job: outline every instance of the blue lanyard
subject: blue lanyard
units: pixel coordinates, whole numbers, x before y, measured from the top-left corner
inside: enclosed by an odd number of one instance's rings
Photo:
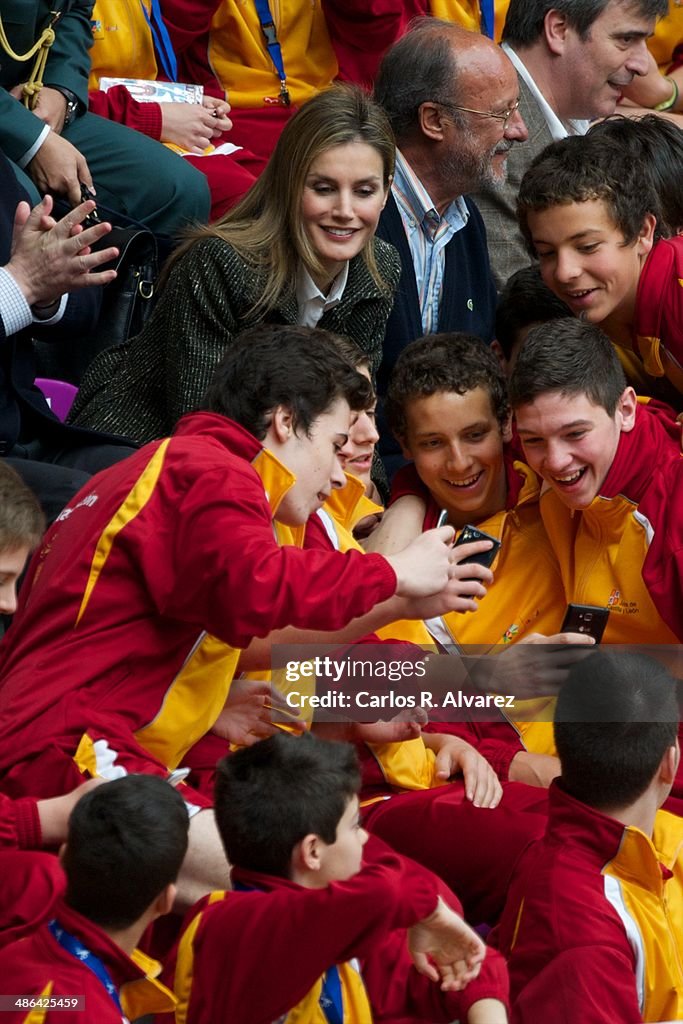
[[[319,1004],[328,1024],[343,1024],[344,1018],[342,992],[340,975],[337,966],[332,966],[323,976],[322,986]],[[253,887],[239,881],[233,881],[233,890],[245,892],[250,891],[258,891]]]
[[[343,1024],[343,1005],[341,983],[338,968],[334,966],[327,971],[323,977],[322,989],[319,1004],[329,1024]]]
[[[147,22],[152,34],[156,52],[161,62],[164,71],[169,81],[174,82],[178,81],[177,61],[168,31],[162,17],[159,0],[151,0],[151,17],[147,10],[144,0],[140,0],[140,4]]]
[[[63,928],[55,918],[48,923],[48,928],[59,944],[69,953],[77,959],[94,974],[104,987],[124,1019],[122,1007],[117,989],[109,973],[100,959],[83,945],[78,939]]]
[[[480,0],[481,29],[482,33],[493,39],[495,34],[495,21],[494,0]]]
[[[254,0],[255,5],[268,51],[275,69],[280,81],[280,101],[284,106],[289,106],[291,101],[286,82],[286,76],[281,48],[278,40],[275,26],[269,6],[268,0]]]

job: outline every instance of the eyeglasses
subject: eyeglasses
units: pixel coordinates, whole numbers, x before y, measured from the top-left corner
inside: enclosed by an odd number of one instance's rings
[[[440,101],[440,105],[447,108],[475,114],[477,115],[502,121],[504,131],[512,117],[518,110],[520,103],[519,98],[516,103],[510,108],[504,112],[484,111],[478,110],[462,106]]]

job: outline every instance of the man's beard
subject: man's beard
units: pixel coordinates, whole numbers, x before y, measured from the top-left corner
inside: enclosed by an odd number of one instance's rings
[[[506,183],[506,161],[502,162],[498,172],[494,169],[493,160],[495,155],[509,152],[514,142],[504,138],[487,152],[477,151],[475,134],[469,129],[463,129],[457,149],[453,148],[446,158],[440,162],[441,179],[450,186],[458,189],[456,195],[479,192],[487,188],[499,189]]]

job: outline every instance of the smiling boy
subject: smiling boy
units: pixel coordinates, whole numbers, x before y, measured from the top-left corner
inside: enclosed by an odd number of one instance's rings
[[[579,317],[602,328],[618,348],[627,372],[645,393],[653,394],[664,376],[680,394],[683,387],[683,237],[658,239],[657,220],[658,201],[645,166],[625,153],[616,140],[590,134],[584,138],[570,137],[547,147],[535,160],[521,182],[518,200],[519,224],[530,248],[539,259],[543,280]]]
[[[605,334],[595,326],[569,317],[535,328],[526,339],[511,377],[510,396],[527,462],[545,481],[547,488],[540,501],[542,518],[562,571],[567,601],[611,608],[604,639],[607,643],[676,643],[683,640],[683,469],[678,426],[667,407],[639,403],[633,388],[629,387],[615,351]]]

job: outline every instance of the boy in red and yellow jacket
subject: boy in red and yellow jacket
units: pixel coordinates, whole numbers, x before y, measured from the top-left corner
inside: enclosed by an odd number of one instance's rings
[[[355,755],[349,744],[328,742],[307,734],[299,738],[280,734],[222,760],[219,767],[215,801],[217,822],[233,872],[233,892],[214,893],[191,919],[178,945],[174,988],[180,1001],[175,1020],[195,1024],[209,1024],[232,1016],[243,1024],[269,1024],[274,1020],[341,1021],[358,1024],[414,1016],[435,1021],[506,1022],[506,975],[504,963],[489,952],[453,909],[458,903],[435,876],[372,840],[364,856],[367,835],[360,826],[357,791],[360,783]]]
[[[680,1020],[683,1015],[683,944],[679,925],[683,915],[683,823],[679,816],[659,810],[671,789],[680,755],[677,739],[678,712],[674,681],[659,664],[641,655],[603,649],[573,667],[557,701],[554,733],[563,773],[551,788],[547,834],[531,846],[518,865],[497,935],[499,948],[509,958],[514,1024],[535,1024],[539,1021],[579,1021],[583,1024],[635,1024],[642,1021]]]

